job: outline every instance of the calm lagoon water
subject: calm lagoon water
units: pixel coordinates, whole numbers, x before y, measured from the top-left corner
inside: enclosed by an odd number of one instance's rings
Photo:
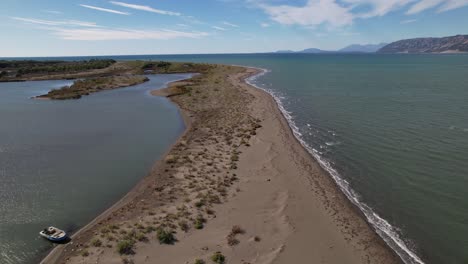
[[[283,107],[292,127],[311,153],[335,178],[345,192],[364,212],[377,231],[407,263],[459,264],[468,262],[468,55],[408,55],[340,54],[315,55],[309,54],[240,54],[236,55],[196,55],[130,56],[110,57],[121,60],[145,59],[218,63],[245,65],[269,69],[268,73],[251,81],[256,85],[271,92]],[[19,146],[28,149],[28,141],[36,141],[35,152],[21,152],[9,162],[19,168],[34,168],[34,173],[39,175],[33,183],[13,178],[8,179],[17,186],[7,188],[25,195],[37,191],[36,185],[45,185],[53,167],[44,160],[48,156],[74,155],[70,148],[56,143],[62,137],[64,126],[56,133],[39,119],[29,120],[27,132],[17,126],[20,122],[8,122],[8,130],[4,130],[3,99],[0,93],[0,139],[22,137]],[[87,209],[88,217],[75,225],[82,224],[123,194],[129,187],[123,187],[114,193],[101,196],[97,186],[95,196],[87,196],[80,211]],[[80,181],[84,167],[71,158],[60,163],[67,178],[55,177],[55,188],[41,187],[49,191],[68,185],[69,181]],[[94,135],[76,144],[76,148],[96,148],[96,134],[103,133],[99,128],[101,124],[90,123],[86,133]],[[120,148],[112,143],[92,152],[96,159],[109,158],[106,154]],[[26,195],[23,200],[32,204],[15,205],[14,211],[21,207],[32,208],[41,199],[29,200]],[[136,173],[133,169],[122,173],[123,178],[144,174],[147,167]],[[94,98],[111,102],[124,99],[100,94]],[[101,207],[93,211],[88,208],[90,200],[103,201]],[[21,109],[6,115],[13,120],[21,120]],[[23,219],[35,218],[36,210],[25,210]],[[65,200],[57,199],[48,203],[64,209]],[[63,214],[53,218],[64,217],[61,223],[70,223],[70,216]],[[52,143],[47,150],[41,148],[41,141]],[[70,122],[70,128],[77,128],[79,118]],[[109,119],[121,117],[121,113],[109,113]],[[8,218],[12,225],[29,226]],[[92,177],[81,181],[82,186],[88,186]],[[87,159],[88,169],[100,167],[101,161],[93,167]],[[38,106],[31,106],[37,115],[41,115]],[[179,119],[166,116],[168,124]],[[30,229],[34,234],[44,222]],[[141,139],[139,148],[151,142]],[[22,163],[28,156],[32,165]],[[31,104],[42,104],[42,102],[27,100]],[[107,135],[98,140],[112,140]],[[63,138],[63,144],[74,144]],[[71,57],[67,60],[86,59]],[[109,162],[113,167],[120,163]],[[92,175],[107,175],[101,172]],[[78,190],[75,195],[84,195]],[[75,171],[73,177],[68,170]],[[107,178],[101,183],[108,184]],[[78,103],[86,104],[86,99]]]
[[[79,100],[63,101],[34,100],[29,98],[70,83],[70,81],[47,81],[12,83],[0,83],[0,264],[37,263],[39,258],[52,246],[39,237],[38,233],[42,228],[51,225],[74,231],[83,226],[129,191],[142,177],[146,176],[154,162],[163,154],[184,130],[184,125],[176,106],[164,98],[155,97],[148,94],[150,90],[163,87],[167,82],[186,78],[190,75],[178,74],[149,76],[150,81],[136,86],[93,94]]]

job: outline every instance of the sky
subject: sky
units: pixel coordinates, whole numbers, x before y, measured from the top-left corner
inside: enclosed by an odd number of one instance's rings
[[[280,50],[300,50],[308,48],[318,48],[326,50],[335,50],[351,44],[387,43],[402,39],[420,37],[435,37],[468,34],[468,0],[245,0],[37,0],[0,0],[0,57],[60,56],[164,54],[235,53],[270,52]]]

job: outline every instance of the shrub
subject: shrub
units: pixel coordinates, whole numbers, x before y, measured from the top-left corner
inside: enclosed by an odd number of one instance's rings
[[[123,257],[122,262],[124,264],[134,264],[134,261],[132,259],[124,258]]]
[[[131,240],[127,239],[125,240],[119,241],[117,245],[117,250],[119,254],[124,255],[129,255],[134,253],[133,248],[134,250],[134,244],[135,244],[134,240]]]
[[[235,235],[239,234],[243,234],[245,233],[245,229],[244,231],[240,226],[236,225],[232,227],[231,233]]]
[[[195,203],[195,205],[198,209],[199,208],[205,205],[205,203],[204,199],[202,199],[198,201]]]
[[[89,256],[89,254],[88,250],[84,249],[81,253],[82,256],[85,257]]]
[[[144,233],[140,233],[140,232],[136,234],[135,238],[139,241],[146,241],[148,240]]]
[[[237,239],[236,239],[235,235],[233,235],[232,233],[228,235],[227,238],[227,242],[229,246],[233,246],[238,244],[241,242]]]
[[[154,226],[148,225],[150,226],[147,226],[144,232],[147,233],[151,233],[157,230]]]
[[[214,253],[211,258],[211,260],[215,263],[220,264],[224,264],[225,262],[225,257],[222,253],[218,251],[219,252]]]
[[[171,230],[166,230],[162,228],[159,228],[157,232],[157,237],[160,243],[163,244],[174,244],[174,243],[176,240],[173,234],[173,231]]]
[[[102,245],[102,241],[100,240],[101,239],[95,238],[91,241],[91,245],[95,247],[101,247]]]
[[[201,259],[196,259],[194,263],[195,264],[205,264],[205,261]]]
[[[204,226],[203,221],[199,220],[201,219],[196,219],[194,222],[194,228],[197,229],[203,229]]]
[[[183,220],[182,220],[178,222],[178,224],[181,230],[185,232],[187,232],[189,230],[189,226],[187,222]]]

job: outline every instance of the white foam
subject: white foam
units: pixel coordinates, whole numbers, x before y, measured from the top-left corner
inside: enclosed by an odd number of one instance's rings
[[[359,195],[352,189],[347,181],[341,177],[337,171],[331,166],[330,162],[321,156],[322,153],[308,145],[303,139],[298,127],[295,122],[290,112],[285,109],[282,101],[286,97],[281,96],[275,91],[258,86],[253,82],[270,71],[266,69],[244,66],[242,67],[253,68],[261,70],[259,74],[250,77],[246,79],[246,82],[256,88],[266,91],[272,96],[281,112],[286,119],[295,137],[313,157],[317,160],[321,167],[328,171],[333,179],[347,198],[361,210],[369,223],[373,226],[376,232],[400,257],[406,264],[424,264],[424,262],[411,250],[400,236],[397,228],[393,226],[387,221],[381,217],[375,212],[370,207],[360,200]],[[329,131],[334,135],[336,134],[332,131]]]

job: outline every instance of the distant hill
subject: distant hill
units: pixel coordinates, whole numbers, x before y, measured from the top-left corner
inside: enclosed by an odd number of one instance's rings
[[[301,51],[296,52],[299,53],[311,53],[315,54],[326,53],[334,52],[332,51],[327,51],[315,48],[307,48],[309,49],[305,49]]]
[[[468,52],[468,35],[457,35],[455,36],[446,37],[438,38],[419,38],[402,40],[391,43],[381,48],[378,52],[381,53],[449,53],[464,52]]]
[[[276,51],[276,53],[295,53],[295,51],[289,50],[278,50],[280,51]]]
[[[308,48],[310,49],[306,49],[299,51],[285,50],[281,50],[274,52],[277,53],[311,53],[315,54],[324,53],[329,53],[332,51],[326,51],[314,48]]]
[[[316,48],[310,48],[299,51],[286,50],[282,50],[275,52],[278,53],[302,53],[315,54],[336,53],[371,53],[375,52],[381,48],[382,47],[386,45],[386,43],[382,43],[380,44],[363,44],[365,45],[358,44],[354,44],[338,50],[324,50]]]
[[[376,52],[383,47],[387,45],[387,43],[381,43],[379,44],[363,44],[365,45],[357,44],[353,44],[339,50],[337,51],[340,52],[345,52],[350,53],[354,52],[367,53],[372,53]]]

